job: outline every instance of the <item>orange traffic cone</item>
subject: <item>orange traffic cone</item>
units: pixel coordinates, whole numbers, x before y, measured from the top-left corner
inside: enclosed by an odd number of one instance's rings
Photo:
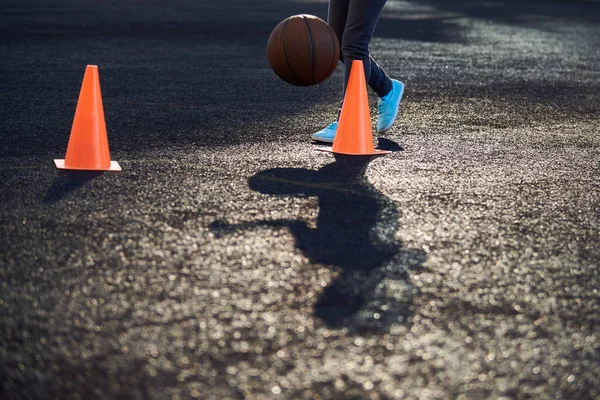
[[[374,149],[368,97],[363,62],[360,60],[354,60],[352,64],[350,75],[334,141],[331,148],[323,148],[318,150],[340,154],[353,155],[378,155],[390,153],[390,151],[378,150]]]
[[[87,65],[79,97],[65,158],[54,160],[57,169],[72,170],[117,171],[122,171],[116,160],[111,162],[110,157],[99,79],[98,68],[94,65]]]

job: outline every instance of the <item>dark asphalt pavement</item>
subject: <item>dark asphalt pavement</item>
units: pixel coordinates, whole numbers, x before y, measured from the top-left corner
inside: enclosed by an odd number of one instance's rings
[[[585,1],[389,0],[372,43],[372,52],[387,72],[408,85],[399,121],[378,143],[394,153],[374,159],[337,158],[317,151],[308,137],[334,118],[342,84],[341,67],[325,84],[299,89],[280,81],[269,68],[265,48],[271,29],[289,14],[306,13],[326,18],[326,0],[192,1],[2,0],[0,15],[0,372],[0,399],[265,399],[600,399],[600,3]],[[112,158],[124,167],[121,173],[58,173],[51,160],[64,156],[85,65],[98,64]]]

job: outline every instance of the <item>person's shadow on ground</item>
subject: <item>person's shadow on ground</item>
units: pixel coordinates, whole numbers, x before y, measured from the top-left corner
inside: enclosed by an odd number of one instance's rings
[[[223,221],[215,221],[210,228],[218,235],[241,229],[263,226],[286,226],[296,238],[296,246],[313,262],[341,269],[340,274],[323,292],[315,305],[314,314],[332,328],[347,328],[353,332],[376,332],[385,330],[395,323],[407,324],[411,311],[411,306],[415,291],[409,280],[409,272],[419,267],[426,258],[422,251],[405,249],[395,236],[399,226],[399,212],[393,201],[386,197],[367,182],[364,173],[371,157],[336,156],[336,162],[327,165],[318,170],[287,168],[277,168],[259,172],[249,179],[250,188],[264,194],[291,196],[317,196],[319,200],[319,211],[316,228],[311,228],[302,220],[263,220],[235,225],[230,225]]]

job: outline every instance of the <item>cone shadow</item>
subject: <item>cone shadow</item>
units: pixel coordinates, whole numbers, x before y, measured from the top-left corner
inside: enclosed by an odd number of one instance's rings
[[[404,149],[401,145],[394,141],[386,138],[378,138],[377,140],[378,142],[377,149],[382,150],[384,150],[394,152],[403,151]]]
[[[411,305],[415,290],[409,279],[410,271],[417,269],[426,258],[423,252],[404,248],[395,236],[399,226],[400,213],[394,202],[375,189],[365,178],[366,167],[373,157],[357,157],[336,155],[336,161],[317,170],[289,168],[276,168],[257,173],[249,179],[249,188],[261,193],[279,196],[318,196],[319,212],[315,229],[300,220],[264,220],[235,225],[230,225],[221,221],[213,223],[211,227],[216,234],[226,234],[232,231],[264,226],[285,226],[294,234],[296,246],[314,263],[327,265],[340,273],[324,290],[313,308],[314,314],[330,328],[348,328],[349,332],[373,333],[387,330],[393,323],[408,323],[411,312]]]
[[[46,193],[43,200],[44,204],[53,204],[60,201],[69,194],[84,186],[104,173],[103,171],[60,171],[58,175],[54,180],[52,184]]]

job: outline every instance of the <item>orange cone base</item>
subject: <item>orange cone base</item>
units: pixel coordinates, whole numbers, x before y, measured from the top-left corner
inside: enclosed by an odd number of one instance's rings
[[[109,171],[118,172],[122,170],[119,164],[115,161],[111,161],[109,168],[87,168],[65,167],[65,159],[55,159],[54,162],[57,169],[64,170],[71,170],[94,171]]]
[[[317,148],[316,150],[324,152],[328,152],[330,153],[347,155],[364,156],[383,155],[391,153],[391,151],[383,150],[374,150],[374,152],[367,152],[355,153],[345,152],[333,151],[332,147],[327,147],[325,148]]]

